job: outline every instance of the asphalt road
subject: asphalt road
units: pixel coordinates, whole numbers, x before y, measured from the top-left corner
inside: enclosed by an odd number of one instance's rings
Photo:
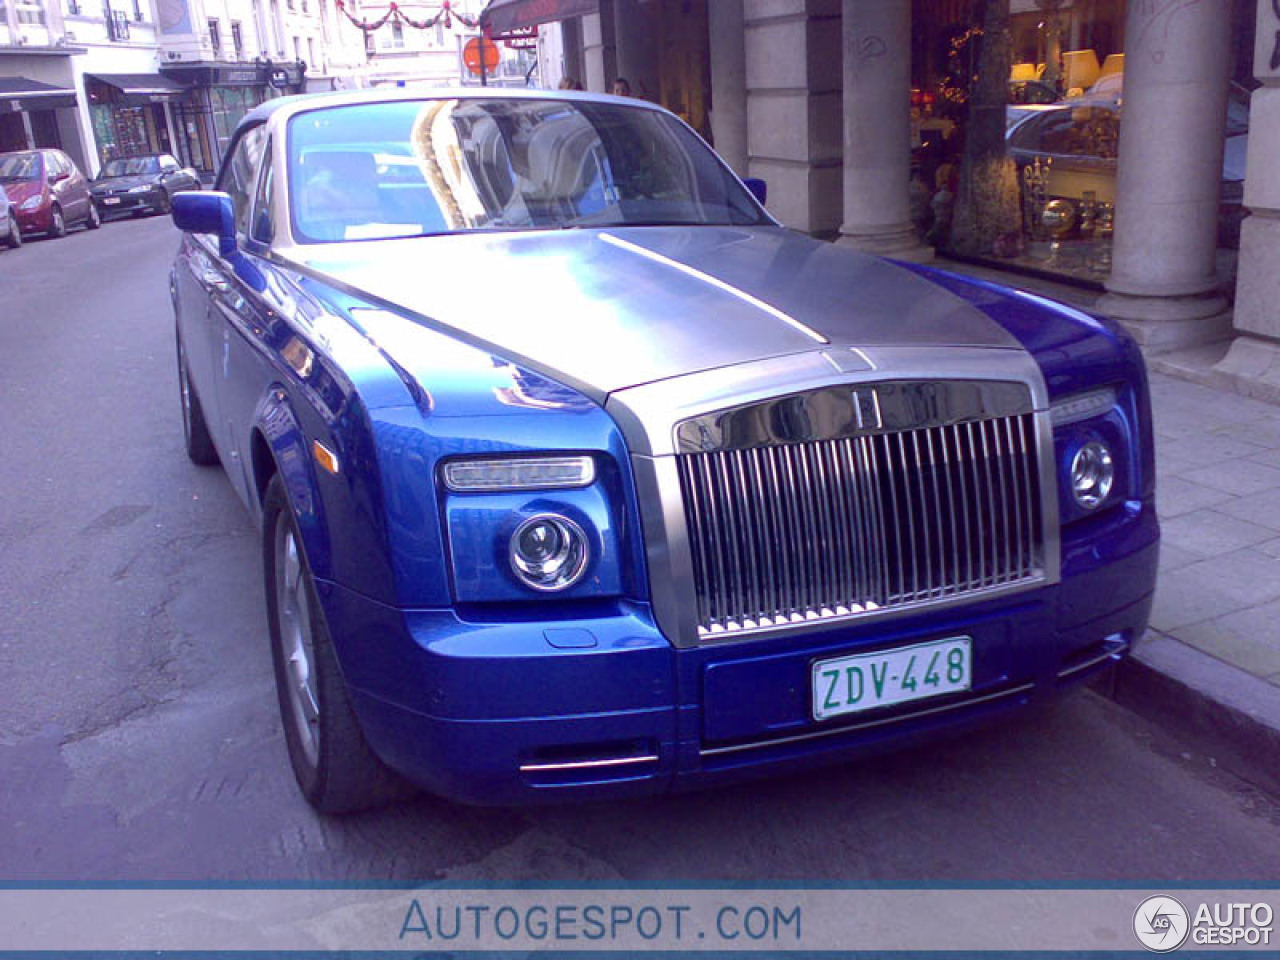
[[[616,805],[528,811],[466,810],[427,797],[381,812],[330,821],[313,815],[293,786],[275,706],[259,579],[256,533],[219,469],[194,468],[183,455],[166,277],[177,235],[168,218],[118,222],[0,254],[0,821],[0,881],[304,879],[431,879],[459,881],[1023,881],[1273,881],[1280,877],[1280,802],[1216,768],[1211,759],[1098,696],[1086,693],[1000,729],[862,764],[727,791]]]

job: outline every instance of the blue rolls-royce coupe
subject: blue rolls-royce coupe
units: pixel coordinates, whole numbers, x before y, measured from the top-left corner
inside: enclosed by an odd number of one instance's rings
[[[1125,654],[1148,620],[1157,556],[1151,417],[1142,358],[1131,340],[1109,323],[1027,294],[868,256],[786,230],[682,120],[646,102],[595,95],[482,91],[285,97],[251,112],[238,127],[213,192],[176,194],[173,217],[185,234],[171,275],[186,448],[196,464],[221,463],[260,527],[270,638],[287,745],[300,789],[320,811],[347,811],[394,797],[407,781],[460,801],[493,804],[630,796],[715,784],[840,760],[998,717],[1078,683]]]

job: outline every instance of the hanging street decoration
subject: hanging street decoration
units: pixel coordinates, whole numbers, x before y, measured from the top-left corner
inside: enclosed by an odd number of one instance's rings
[[[472,17],[452,9],[450,0],[443,0],[440,10],[431,18],[424,20],[415,20],[403,11],[395,1],[391,0],[388,8],[382,16],[373,20],[358,18],[347,6],[345,0],[335,0],[335,7],[356,27],[367,34],[378,30],[393,18],[410,27],[421,30],[428,30],[441,23],[446,28],[450,28],[454,19],[464,26],[473,29],[479,25],[479,17]]]

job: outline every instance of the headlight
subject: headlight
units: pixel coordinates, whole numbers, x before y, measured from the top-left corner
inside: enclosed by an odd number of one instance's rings
[[[1087,510],[1093,510],[1106,500],[1112,488],[1115,476],[1115,468],[1111,454],[1105,444],[1091,440],[1079,449],[1072,460],[1070,475],[1072,491],[1077,504]]]
[[[565,517],[554,514],[542,514],[527,519],[518,526],[510,540],[509,558],[513,571],[522,582],[533,589],[543,591],[557,591],[566,589],[578,581],[586,570],[589,548],[585,534],[577,524]]]
[[[444,482],[448,489],[455,492],[487,492],[542,489],[566,489],[590,486],[595,480],[594,459],[588,455],[564,457],[512,458],[458,460],[445,463],[442,471]]]
[[[1115,390],[1109,387],[1064,398],[1053,403],[1050,409],[1052,423],[1054,428],[1088,419],[1106,413],[1116,405],[1117,400]]]
[[[153,191],[155,185],[147,184],[133,187],[129,189],[127,193],[133,194]]]
[[[42,198],[38,193],[26,199],[19,205],[18,210],[29,211],[37,209],[42,202]]]

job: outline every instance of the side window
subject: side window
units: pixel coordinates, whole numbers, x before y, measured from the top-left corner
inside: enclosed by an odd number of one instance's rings
[[[261,124],[243,132],[234,143],[222,168],[215,188],[226,193],[232,198],[235,213],[237,235],[248,235],[250,210],[259,166],[264,151],[265,129]]]
[[[253,240],[268,244],[272,241],[274,233],[273,210],[274,198],[272,160],[272,144],[269,142],[266,148],[253,209],[253,222],[251,236]]]

